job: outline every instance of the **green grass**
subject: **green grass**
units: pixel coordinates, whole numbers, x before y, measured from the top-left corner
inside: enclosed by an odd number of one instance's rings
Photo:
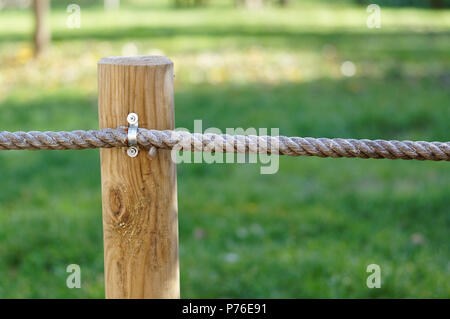
[[[0,11],[0,130],[54,130],[89,129],[97,127],[96,90],[96,64],[99,58],[110,55],[162,53],[171,57],[176,65],[176,126],[192,128],[194,119],[203,119],[203,127],[280,128],[280,134],[304,136],[433,140],[448,141],[450,110],[450,11],[405,8],[382,8],[382,29],[366,29],[366,7],[353,6],[350,2],[301,1],[288,9],[271,8],[254,12],[234,9],[224,1],[207,8],[173,9],[162,1],[124,1],[120,11],[105,13],[100,5],[82,5],[82,29],[66,29],[65,1],[58,1],[52,10],[51,22],[54,41],[50,52],[38,61],[30,60],[31,14],[26,11]],[[448,163],[350,159],[280,158],[280,171],[274,175],[260,175],[257,164],[182,164],[178,167],[181,286],[182,298],[232,297],[245,298],[357,297],[380,298],[450,297],[448,232],[450,225],[450,172]],[[98,150],[54,152],[0,152],[0,298],[100,298],[104,296],[100,177]],[[372,263],[380,264],[382,271],[382,289],[367,289],[365,268]],[[66,265],[78,263],[82,271],[82,289],[66,288]],[[340,72],[341,63],[352,60],[358,70],[354,77],[346,78]]]

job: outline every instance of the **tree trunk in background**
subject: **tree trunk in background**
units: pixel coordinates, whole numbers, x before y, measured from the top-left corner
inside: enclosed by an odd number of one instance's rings
[[[289,1],[290,0],[279,0],[279,5],[282,7],[286,7],[288,5]]]
[[[50,31],[47,20],[48,18],[49,6],[50,8],[49,0],[34,0],[34,7],[33,5],[35,20],[35,24],[34,43],[35,49],[34,53],[35,57],[39,56],[48,46],[50,39]]]
[[[255,9],[259,9],[263,7],[264,5],[264,0],[244,0],[245,6],[246,8],[251,10]]]

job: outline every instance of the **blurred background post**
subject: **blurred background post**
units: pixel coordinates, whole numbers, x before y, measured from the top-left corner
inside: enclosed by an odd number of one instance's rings
[[[33,9],[35,20],[34,46],[35,48],[35,56],[38,56],[44,52],[47,48],[49,44],[50,40],[50,31],[47,19],[48,19],[49,10],[50,6],[49,0],[33,0]]]

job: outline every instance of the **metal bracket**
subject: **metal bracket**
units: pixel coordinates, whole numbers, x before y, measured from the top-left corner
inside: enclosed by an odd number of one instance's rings
[[[128,134],[128,145],[127,154],[128,156],[133,158],[137,156],[139,152],[139,150],[137,146],[137,142],[138,120],[138,115],[134,113],[129,113],[127,117],[127,122],[129,123]]]

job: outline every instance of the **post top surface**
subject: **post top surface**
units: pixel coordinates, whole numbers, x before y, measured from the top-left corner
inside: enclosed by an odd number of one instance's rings
[[[169,58],[164,56],[148,55],[142,55],[138,56],[116,56],[104,57],[97,63],[100,64],[123,65],[148,66],[173,64],[173,63]]]

